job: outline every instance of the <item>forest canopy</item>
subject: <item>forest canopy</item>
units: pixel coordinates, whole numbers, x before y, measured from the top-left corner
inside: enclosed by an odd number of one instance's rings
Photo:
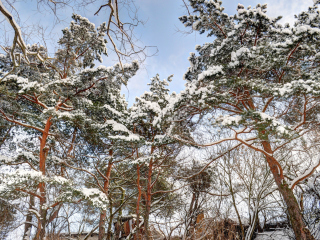
[[[63,27],[56,44],[38,43],[20,27],[22,15],[14,8],[15,2],[0,0],[0,13],[4,20],[0,26],[6,32],[1,40],[0,65],[0,238],[29,240],[82,239],[114,240],[119,239],[244,239],[286,239],[311,240],[320,238],[320,154],[319,150],[320,72],[319,58],[320,22],[319,0],[315,0],[309,8],[296,15],[294,24],[280,23],[281,17],[269,17],[267,4],[258,4],[254,7],[238,4],[236,14],[225,13],[224,2],[216,0],[181,0],[183,10],[179,19],[186,32],[201,35],[207,42],[195,46],[196,53],[191,52],[188,59],[190,66],[185,70],[183,90],[177,93],[169,90],[175,82],[172,74],[163,79],[161,71],[150,79],[147,85],[149,89],[129,103],[123,90],[155,52],[155,47],[144,45],[137,35],[137,27],[144,22],[140,20],[137,3],[132,0],[84,1],[38,1],[38,10],[53,16],[57,24],[61,9],[72,6],[72,20]],[[98,25],[90,20],[99,15],[105,20]],[[94,10],[92,15],[80,15],[86,8]],[[39,39],[46,36],[39,29]]]

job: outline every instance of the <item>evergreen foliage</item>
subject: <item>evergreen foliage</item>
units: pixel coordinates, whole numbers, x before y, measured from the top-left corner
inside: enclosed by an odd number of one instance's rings
[[[149,80],[149,91],[143,93],[130,108],[121,89],[139,69],[139,62],[117,63],[113,66],[95,66],[107,53],[107,37],[111,40],[116,54],[120,54],[110,35],[110,24],[116,25],[122,36],[126,34],[118,15],[118,1],[110,0],[106,5],[111,9],[109,22],[97,27],[86,18],[73,13],[71,25],[64,29],[53,58],[49,57],[48,51],[43,45],[23,45],[20,29],[15,29],[14,45],[2,47],[5,54],[0,54],[0,196],[0,238],[5,238],[11,229],[24,225],[23,239],[41,240],[70,234],[74,229],[87,234],[87,238],[97,231],[99,240],[132,239],[151,239],[158,234],[161,239],[172,239],[177,232],[184,240],[217,238],[220,233],[226,238],[252,240],[263,218],[264,224],[273,219],[281,221],[287,217],[297,240],[312,240],[319,236],[319,174],[316,167],[320,167],[319,154],[320,52],[320,0],[315,0],[313,6],[298,15],[293,26],[279,24],[280,17],[272,18],[267,16],[267,4],[246,8],[240,3],[237,7],[237,14],[230,16],[224,12],[221,0],[188,0],[193,12],[179,18],[186,28],[208,36],[212,41],[195,47],[197,53],[191,53],[189,58],[190,66],[185,74],[185,89],[178,94],[168,89],[173,75],[163,80],[157,75]],[[0,0],[0,13],[8,14]],[[156,234],[156,227],[162,232]],[[248,207],[244,212],[242,206]]]
[[[103,140],[114,131],[117,139],[119,134],[124,138],[130,138],[131,134],[121,122],[126,111],[126,102],[120,94],[120,86],[136,73],[138,66],[137,62],[124,65],[122,69],[119,63],[111,67],[100,66],[94,69],[94,60],[102,61],[101,54],[106,54],[106,46],[104,37],[106,29],[105,23],[96,29],[87,19],[74,14],[70,27],[63,30],[63,36],[58,42],[60,47],[52,64],[46,66],[35,58],[31,60],[31,64],[23,64],[13,73],[5,77],[0,84],[2,91],[6,93],[1,96],[1,121],[11,122],[21,130],[16,132],[21,135],[24,130],[34,141],[27,141],[27,145],[20,146],[24,151],[15,156],[1,156],[1,164],[23,166],[27,169],[19,169],[12,173],[5,174],[1,181],[1,195],[7,197],[11,195],[23,197],[32,195],[38,198],[40,202],[38,209],[38,220],[44,229],[50,215],[46,212],[54,212],[54,208],[64,202],[75,202],[81,200],[87,200],[94,206],[101,209],[107,209],[108,199],[101,189],[95,188],[79,188],[74,181],[66,176],[64,164],[66,160],[71,166],[74,157],[71,153],[77,143],[95,143],[95,147],[105,148]],[[2,55],[0,60],[1,72],[1,79],[10,70],[11,60],[9,56]],[[46,49],[35,45],[29,46],[30,50],[40,52],[42,56],[47,56]],[[38,228],[36,236],[42,240],[44,233]],[[54,190],[57,194],[52,198],[47,198],[47,193]],[[12,51],[19,52],[19,48]]]
[[[199,146],[211,146],[228,141],[233,141],[233,147],[244,145],[264,154],[280,191],[288,207],[292,226],[298,239],[313,239],[309,232],[300,231],[298,226],[304,226],[298,205],[293,196],[292,190],[296,184],[312,173],[319,163],[314,161],[314,167],[303,176],[290,181],[284,177],[289,173],[283,173],[283,168],[277,159],[279,151],[288,143],[314,129],[318,124],[317,111],[319,107],[319,73],[317,57],[319,50],[319,42],[320,32],[319,28],[320,18],[318,7],[319,2],[315,2],[314,6],[298,15],[295,24],[291,28],[287,23],[284,27],[278,23],[281,17],[271,18],[267,16],[267,5],[258,4],[255,8],[248,7],[246,10],[243,5],[238,4],[236,15],[230,16],[223,12],[222,1],[189,0],[190,4],[193,9],[193,15],[179,17],[185,26],[193,29],[201,34],[207,32],[208,37],[215,36],[214,41],[196,47],[198,55],[191,53],[189,60],[191,65],[184,76],[187,82],[185,90],[180,93],[179,99],[175,104],[175,108],[180,110],[175,120],[184,119],[189,119],[195,116],[204,116],[210,113],[212,126],[230,131],[230,137],[206,144],[198,143],[191,139],[176,137],[187,143]],[[290,207],[296,210],[290,212]],[[189,120],[184,122],[188,126]]]

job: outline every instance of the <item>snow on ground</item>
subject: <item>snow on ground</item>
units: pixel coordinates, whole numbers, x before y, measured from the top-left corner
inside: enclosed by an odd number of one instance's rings
[[[289,237],[287,232],[282,230],[279,230],[275,231],[268,231],[261,233],[259,233],[255,240],[290,240],[291,238]]]

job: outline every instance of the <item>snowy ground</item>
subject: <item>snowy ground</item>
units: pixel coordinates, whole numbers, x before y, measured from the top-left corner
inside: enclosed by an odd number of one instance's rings
[[[288,232],[286,231],[280,230],[276,230],[278,231],[274,231],[259,233],[255,240],[290,240],[293,239],[288,236]]]

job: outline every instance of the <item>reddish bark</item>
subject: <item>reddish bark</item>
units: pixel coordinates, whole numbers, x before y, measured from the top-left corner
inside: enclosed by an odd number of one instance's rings
[[[105,228],[106,214],[106,210],[103,210],[100,214],[99,227],[99,231],[98,240],[100,240],[104,239],[105,233]]]
[[[149,216],[151,211],[152,195],[152,189],[154,184],[152,184],[152,180],[153,166],[154,163],[152,158],[151,157],[148,168],[147,183],[147,189],[145,198],[146,204],[146,208],[144,220],[144,224],[145,236],[146,240],[150,240],[151,238],[150,239],[149,222]],[[154,153],[155,149],[154,145],[153,147],[152,145],[150,153],[151,155]]]
[[[45,231],[47,215],[46,200],[46,186],[44,182],[40,182],[38,187],[40,192],[40,218],[41,216],[40,222],[35,239],[41,239],[39,240],[45,239]],[[40,170],[43,176],[45,176],[46,170],[46,160],[49,149],[46,148],[47,139],[49,134],[49,130],[52,124],[51,119],[53,117],[49,117],[46,122],[46,124],[44,130],[40,139],[39,170]]]
[[[103,240],[105,236],[105,225],[106,219],[107,213],[106,215],[106,210],[103,210],[100,215],[99,226],[99,231],[98,240]],[[110,181],[111,171],[113,166],[113,162],[111,161],[109,161],[107,169],[105,175],[104,188],[105,194],[108,194],[108,192]],[[109,150],[109,156],[111,156],[113,155],[113,151],[111,150]]]
[[[136,222],[137,226],[136,237],[135,235],[136,239],[139,239],[139,232],[140,232],[139,228],[140,212],[139,210],[140,206],[140,202],[142,193],[141,189],[140,180],[140,167],[138,164],[137,169],[137,184],[138,192],[137,203],[136,212],[137,218]]]
[[[149,163],[149,166],[147,180],[147,185],[146,202],[146,209],[145,213],[144,222],[145,236],[146,240],[150,240],[149,223],[149,217],[151,209],[151,204],[152,198],[151,200],[152,194],[152,177],[153,167],[153,163],[152,158]],[[152,151],[153,153],[153,150]]]
[[[270,143],[266,141],[263,141],[262,144],[265,151],[271,155],[265,155],[269,166],[273,175],[279,191],[281,194],[286,204],[289,215],[290,222],[296,237],[296,239],[303,240],[314,240],[314,238],[305,224],[303,220],[303,217],[299,207],[299,205],[295,197],[291,188],[289,188],[288,184],[284,182],[284,178],[282,173],[281,165],[280,168],[278,162],[272,155],[272,151]]]

